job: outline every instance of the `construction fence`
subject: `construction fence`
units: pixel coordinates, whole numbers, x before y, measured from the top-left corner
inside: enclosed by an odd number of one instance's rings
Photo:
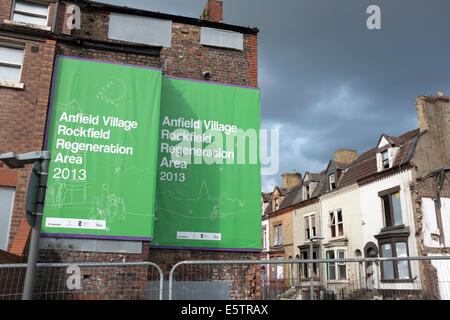
[[[211,261],[181,261],[165,272],[157,265],[151,262],[95,263],[41,263],[37,264],[33,299],[40,300],[211,300],[385,300],[393,299],[450,300],[450,254],[422,257],[374,258],[356,259],[231,260]],[[26,268],[26,264],[0,264],[0,300],[21,300]]]

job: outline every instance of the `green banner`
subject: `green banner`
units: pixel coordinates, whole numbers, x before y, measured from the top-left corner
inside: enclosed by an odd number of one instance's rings
[[[156,175],[160,106],[161,82],[162,71],[150,68],[101,62],[60,56],[57,61],[56,78],[54,82],[51,120],[48,126],[47,148],[52,153],[45,204],[42,236],[53,236],[145,240],[153,238]]]
[[[155,247],[254,250],[261,250],[261,218],[259,144],[260,110],[260,97],[258,89],[208,83],[167,77],[163,77],[162,83],[157,186],[154,241],[150,244]]]

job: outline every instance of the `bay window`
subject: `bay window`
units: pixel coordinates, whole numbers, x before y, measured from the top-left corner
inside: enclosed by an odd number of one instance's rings
[[[409,261],[383,261],[381,265],[382,275],[382,280],[392,281],[405,280],[410,280],[410,266]],[[398,239],[394,238],[392,239],[388,239],[380,240],[381,257],[408,257],[408,252],[407,239]]]

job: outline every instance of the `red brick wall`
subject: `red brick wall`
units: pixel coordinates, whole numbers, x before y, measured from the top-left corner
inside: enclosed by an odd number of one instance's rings
[[[12,4],[13,0],[3,0],[1,1],[0,2],[0,23],[3,23],[4,18],[9,20],[11,15]]]
[[[260,265],[234,265],[207,265],[185,266],[179,267],[174,273],[175,280],[182,281],[223,281],[231,281],[231,287],[230,298],[233,300],[256,299],[260,299]],[[258,260],[260,253],[221,251],[193,250],[159,249],[150,248],[149,255],[149,260],[159,265],[163,271],[165,279],[168,279],[170,271],[175,264],[181,261],[212,260]]]
[[[22,257],[0,250],[0,264],[9,264],[22,263],[23,261],[23,257]],[[2,288],[1,285],[0,288]]]
[[[244,35],[244,50],[242,51],[231,49],[206,46],[200,44],[201,27],[192,25],[188,25],[174,22],[172,29],[172,41],[171,48],[163,48],[161,54],[161,58],[164,74],[174,76],[200,80],[205,80],[202,73],[209,70],[211,74],[210,81],[239,85],[258,87],[257,50],[257,44],[256,35]]]
[[[42,149],[51,83],[55,45],[55,41],[33,41],[16,39],[16,42],[21,42],[25,45],[21,81],[24,85],[24,90],[0,87],[0,142],[0,153],[10,152],[23,153]],[[8,247],[10,248],[22,220],[25,216],[25,205],[26,189],[30,165],[26,168],[17,170],[13,172],[6,168],[0,168],[0,184],[12,186],[15,179],[16,191]],[[0,37],[0,39],[11,40],[11,38]],[[32,47],[37,51],[32,53]]]
[[[205,8],[206,12],[206,18],[209,20],[218,22],[222,22],[223,20],[223,3],[222,1],[212,0],[208,0]]]
[[[203,75],[203,71],[211,71],[211,81],[239,85],[258,87],[258,79],[257,40],[257,34],[244,34],[244,50],[242,51],[224,48],[219,48],[201,45],[200,42],[200,26],[198,26],[173,22],[172,33],[172,43],[170,48],[163,48],[161,55],[161,59],[163,70],[163,74],[200,80],[204,80]],[[109,12],[99,11],[86,11],[81,5],[81,30],[72,30],[72,35],[100,40],[108,40],[109,16]],[[117,43],[125,43],[122,41],[111,41]]]

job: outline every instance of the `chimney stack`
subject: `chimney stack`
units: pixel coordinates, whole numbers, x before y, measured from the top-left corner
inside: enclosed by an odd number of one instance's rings
[[[415,101],[420,132],[439,126],[439,122],[449,117],[449,103],[450,101],[448,96],[445,96],[443,90],[438,90],[437,95],[433,96],[422,96],[418,97]],[[446,124],[445,120],[442,123]]]
[[[222,1],[214,0],[208,0],[205,7],[202,12],[201,19],[213,21],[218,22],[223,22],[223,3]]]
[[[302,182],[302,178],[300,173],[286,173],[282,174],[282,187],[285,188],[290,189]]]
[[[345,164],[349,164],[358,158],[358,155],[357,150],[339,149],[335,151],[334,156],[334,161],[338,163]]]

